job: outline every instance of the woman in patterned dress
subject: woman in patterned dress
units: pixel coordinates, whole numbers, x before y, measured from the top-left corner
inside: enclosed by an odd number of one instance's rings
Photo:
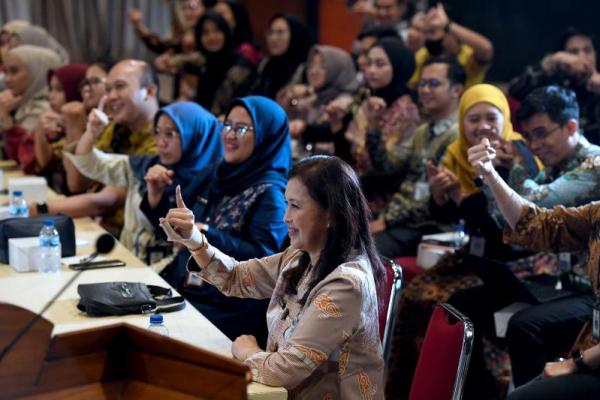
[[[384,399],[383,377],[384,365],[378,327],[378,310],[377,289],[383,281],[384,272],[368,228],[368,208],[357,177],[349,165],[336,157],[314,156],[301,161],[292,169],[286,191],[287,207],[284,220],[288,228],[291,244],[284,252],[265,258],[239,262],[210,245],[194,223],[194,213],[185,206],[178,190],[177,194],[178,208],[171,209],[161,223],[170,239],[184,244],[193,254],[187,268],[228,295],[255,298],[271,298],[267,314],[269,337],[265,350],[259,347],[254,337],[246,335],[238,337],[232,345],[233,356],[250,367],[254,380],[270,385],[287,387],[291,398],[354,399]]]

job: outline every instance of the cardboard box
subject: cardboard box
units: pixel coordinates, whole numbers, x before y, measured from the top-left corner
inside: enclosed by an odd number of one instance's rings
[[[504,338],[506,335],[507,327],[511,317],[519,311],[532,305],[525,303],[517,302],[511,304],[503,309],[499,310],[494,313],[494,319],[496,334],[497,338]]]
[[[18,272],[22,272],[37,271],[37,267],[35,262],[35,258],[39,245],[39,237],[26,237],[24,238],[10,238],[8,241],[9,265],[13,267]]]
[[[10,178],[8,181],[8,188],[10,193],[16,190],[22,191],[24,197],[28,204],[46,202],[48,194],[46,178],[40,177],[26,177]]]

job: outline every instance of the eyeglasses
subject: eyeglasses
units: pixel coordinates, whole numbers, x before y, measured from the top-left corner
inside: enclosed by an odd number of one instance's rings
[[[430,78],[432,79],[423,79],[419,80],[418,85],[418,87],[423,88],[427,87],[428,86],[432,89],[434,89],[442,85],[444,82],[435,78]]]
[[[155,140],[161,140],[161,139],[169,141],[173,140],[181,135],[175,130],[168,130],[163,132],[161,131],[157,128],[156,127],[153,133]]]
[[[523,137],[526,142],[531,143],[536,140],[544,140],[554,132],[562,127],[560,124],[552,129],[548,130],[542,127],[533,129],[531,132],[522,132]]]
[[[232,131],[233,131],[236,137],[241,138],[242,138],[248,134],[249,132],[254,130],[254,128],[253,127],[246,124],[234,124],[230,122],[225,122],[222,126],[222,133],[225,135]]]

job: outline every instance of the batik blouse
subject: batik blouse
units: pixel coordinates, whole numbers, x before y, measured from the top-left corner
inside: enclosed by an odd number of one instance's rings
[[[530,206],[525,208],[514,230],[507,225],[504,232],[504,241],[538,251],[557,252],[590,251],[587,263],[589,276],[592,288],[597,296],[600,292],[599,266],[600,256],[600,202],[594,202],[584,206],[567,208],[563,206],[558,206],[552,209],[546,209]],[[574,347],[582,351],[598,343],[591,335],[591,325],[589,321],[584,327]]]
[[[286,279],[282,278],[289,269],[298,268],[302,252],[288,248],[282,253],[265,258],[239,262],[219,252],[205,268],[199,270],[193,261],[188,264],[190,271],[196,271],[200,277],[214,285],[226,295],[258,299],[271,298],[267,313],[269,335],[266,348],[243,361],[250,368],[254,381],[274,386],[283,386],[288,389],[290,398],[315,399],[384,399],[384,364],[378,326],[378,310],[376,290],[369,262],[363,257],[341,264],[311,290],[303,306],[300,301],[305,295],[314,272],[310,267],[299,282],[296,295],[285,293]]]

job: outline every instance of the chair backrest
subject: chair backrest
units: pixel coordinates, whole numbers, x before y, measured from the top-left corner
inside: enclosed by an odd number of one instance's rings
[[[414,376],[410,393],[409,400],[457,400],[462,398],[463,386],[472,350],[474,329],[471,321],[457,310],[448,304],[443,303],[436,306],[428,326]]]
[[[380,336],[382,343],[384,358],[386,365],[389,355],[397,311],[397,307],[400,297],[400,291],[402,284],[402,268],[390,259],[382,258],[383,263],[386,271],[386,276],[385,285],[380,295],[379,301],[381,305],[379,312],[379,326]]]

